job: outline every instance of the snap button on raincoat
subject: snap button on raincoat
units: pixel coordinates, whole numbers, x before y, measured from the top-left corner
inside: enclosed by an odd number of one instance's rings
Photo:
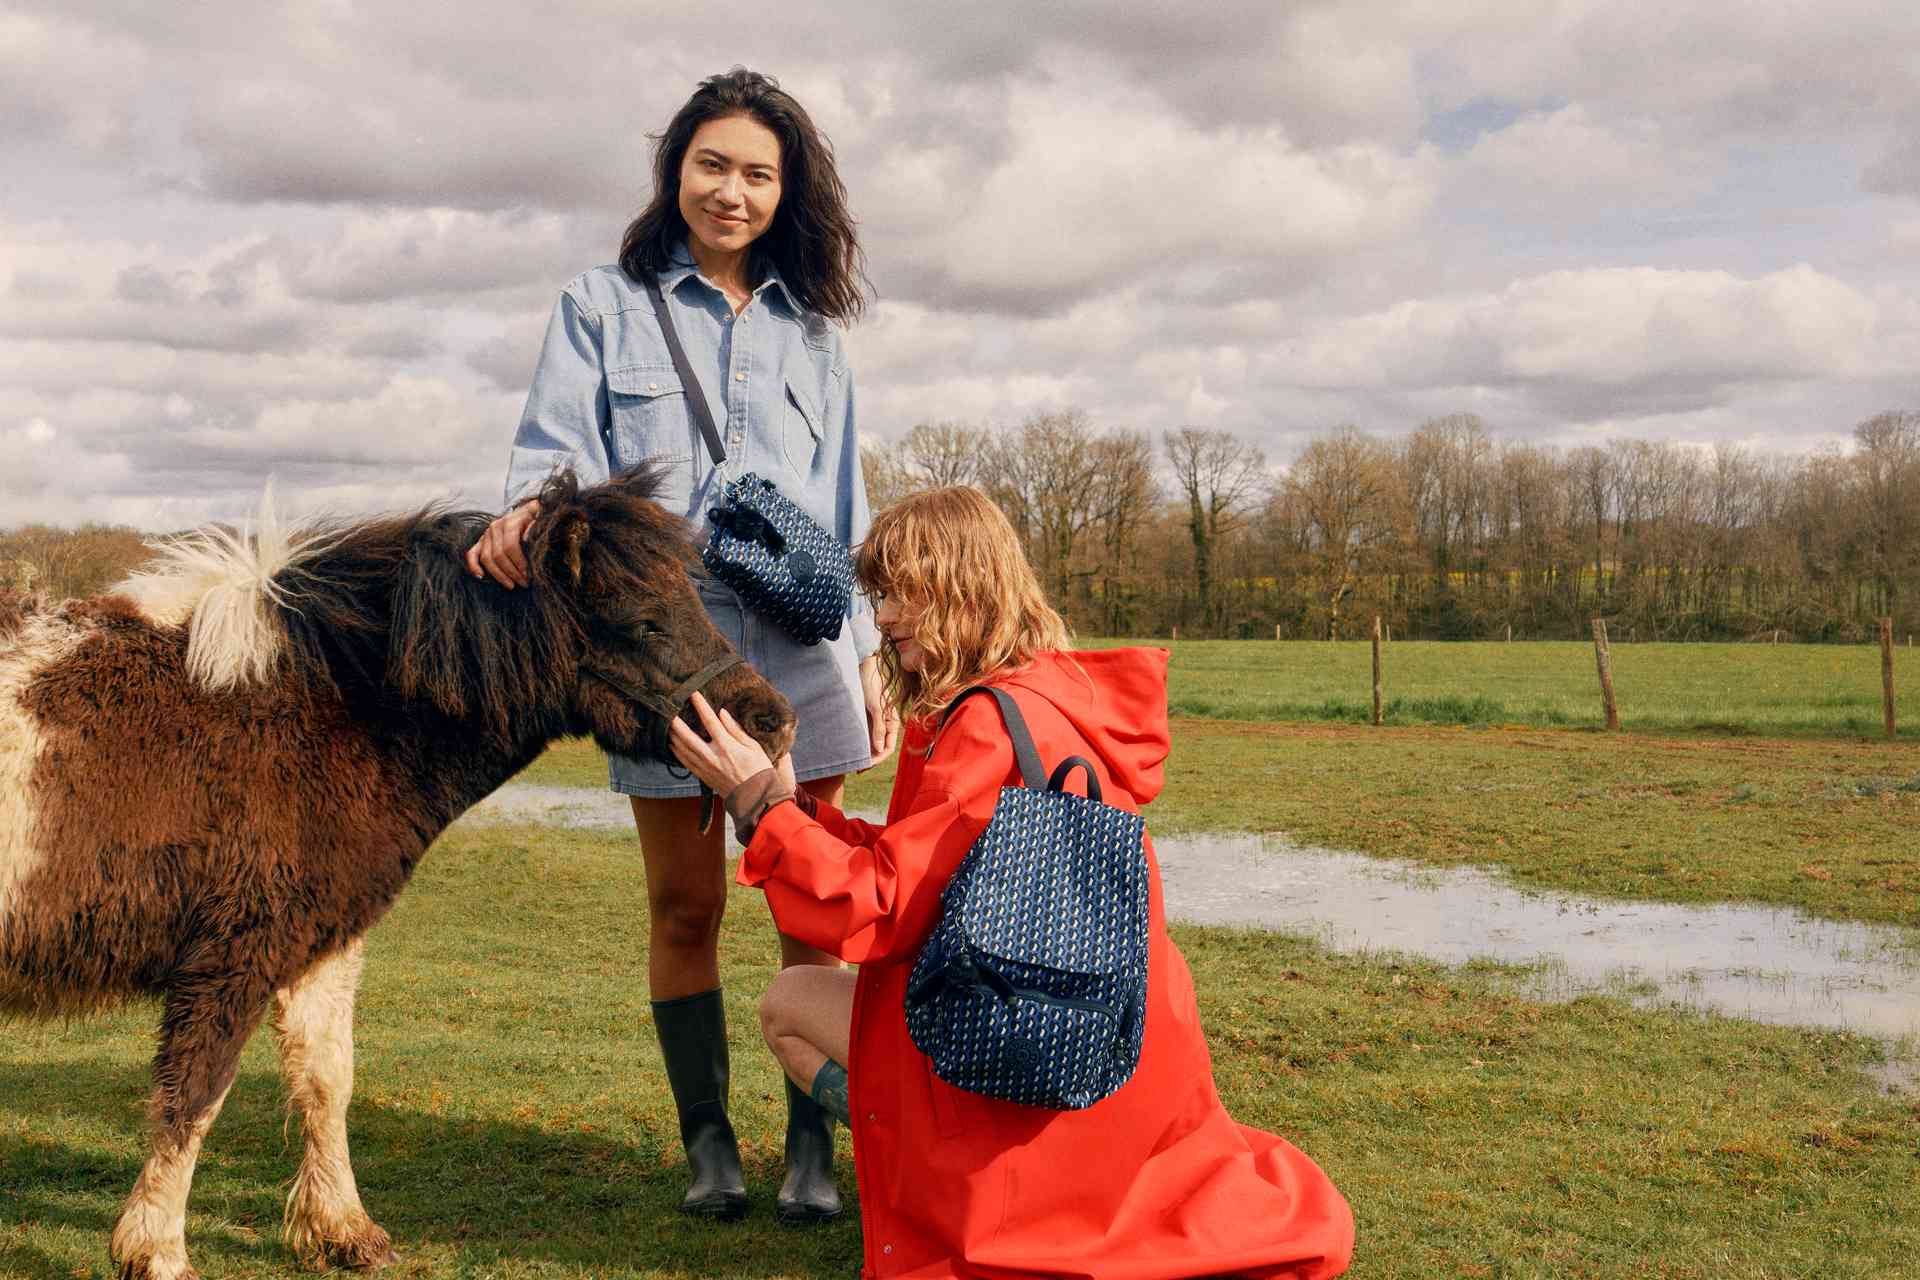
[[[739,863],[738,881],[764,889],[781,931],[859,965],[850,1042],[851,1123],[868,1277],[1085,1277],[1089,1280],[1165,1280],[1176,1277],[1332,1277],[1347,1269],[1354,1223],[1344,1198],[1316,1164],[1280,1137],[1234,1123],[1217,1097],[1188,967],[1167,934],[1158,868],[1152,852],[1148,1010],[1140,1068],[1121,1090],[1084,1111],[1055,1112],[973,1095],[939,1081],[907,1034],[903,994],[914,960],[938,918],[940,893],[988,820],[1001,787],[1021,781],[999,713],[990,699],[975,698],[953,715],[929,761],[930,724],[913,724],[906,735],[885,825],[875,826],[821,805],[814,819],[785,803],[766,813]],[[1168,746],[1164,649],[1040,654],[1030,665],[989,679],[1016,697],[1046,764],[1076,753],[1095,761],[1106,802],[1135,812],[1160,792]]]

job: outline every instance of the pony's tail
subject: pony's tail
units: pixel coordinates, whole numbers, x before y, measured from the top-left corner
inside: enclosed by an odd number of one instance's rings
[[[315,550],[312,532],[282,522],[275,505],[272,480],[268,481],[255,517],[235,531],[215,525],[151,544],[157,561],[127,578],[113,591],[130,597],[147,617],[162,625],[190,625],[186,665],[189,676],[209,689],[220,690],[268,680],[287,642],[280,612],[287,593],[274,577]]]

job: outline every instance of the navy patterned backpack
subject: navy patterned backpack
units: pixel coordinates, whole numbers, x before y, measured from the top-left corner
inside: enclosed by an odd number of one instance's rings
[[[1015,701],[1003,690],[977,685],[962,692],[943,712],[941,724],[972,694],[990,693],[1001,709],[1025,786],[1003,786],[991,818],[942,894],[942,917],[914,965],[905,999],[908,1032],[942,1081],[990,1097],[1059,1110],[1083,1110],[1118,1090],[1135,1073],[1141,1050],[1147,990],[1149,872],[1144,850],[1144,819],[1103,803],[1093,765],[1078,755],[1063,760],[1049,778]],[[1087,797],[1063,790],[1074,768],[1086,771]]]

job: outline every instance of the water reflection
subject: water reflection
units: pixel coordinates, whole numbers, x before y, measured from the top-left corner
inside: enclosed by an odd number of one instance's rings
[[[1699,907],[1600,899],[1516,888],[1498,873],[1471,867],[1441,869],[1364,855],[1302,847],[1270,835],[1156,836],[1170,917],[1196,923],[1251,926],[1302,933],[1340,951],[1401,951],[1453,964],[1481,958],[1536,966],[1527,993],[1557,1000],[1597,991],[1647,1003],[1672,1003],[1775,1023],[1835,1027],[1891,1037],[1920,1037],[1920,931],[1817,919],[1793,910],[1729,905]],[[631,812],[625,798],[597,790],[512,783],[475,808],[470,821],[541,821],[579,827],[631,830]]]
[[[1746,905],[1689,906],[1592,898],[1518,888],[1497,873],[1473,867],[1445,868],[1302,847],[1268,835],[1187,836],[1156,839],[1170,915],[1198,923],[1260,926],[1308,934],[1336,950],[1402,951],[1454,964],[1478,958],[1541,966],[1532,980],[1533,993],[1556,999],[1597,991],[1647,1002],[1673,1002],[1767,1022],[1838,1027],[1892,1037],[1920,1036],[1920,935],[1902,928],[1822,920],[1793,910]]]

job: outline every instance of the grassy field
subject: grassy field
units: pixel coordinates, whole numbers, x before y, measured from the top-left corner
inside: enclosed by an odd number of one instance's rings
[[[1175,933],[1193,964],[1223,1096],[1240,1119],[1284,1133],[1323,1163],[1352,1201],[1359,1224],[1358,1280],[1446,1277],[1890,1277],[1920,1275],[1920,1101],[1880,1094],[1866,1076],[1884,1052],[1871,1040],[1629,1008],[1601,998],[1547,1006],[1512,997],[1500,971],[1331,955],[1297,939],[1186,928]],[[499,827],[456,832],[439,843],[389,920],[372,935],[359,1027],[359,1087],[352,1115],[357,1167],[367,1204],[408,1252],[399,1277],[847,1277],[859,1266],[857,1221],[805,1233],[777,1228],[769,1211],[778,1176],[779,1077],[756,1040],[750,1000],[773,964],[774,942],[758,895],[737,891],[722,941],[736,1054],[735,1106],[756,1210],[735,1227],[694,1223],[674,1212],[683,1176],[643,988],[644,901],[631,837]],[[0,1275],[45,1280],[107,1276],[105,1237],[142,1158],[140,1108],[154,1012],[137,1010],[69,1026],[13,1023],[0,1036]],[[205,1150],[189,1223],[190,1248],[207,1280],[287,1274],[278,1218],[299,1145],[262,1035]]]
[[[1622,727],[1635,732],[1705,732],[1730,735],[1883,736],[1881,661],[1877,645],[1616,644],[1611,653]],[[1383,647],[1388,722],[1599,728],[1605,724],[1591,643],[1396,642]],[[1235,720],[1370,722],[1373,691],[1369,642],[1182,641],[1172,646],[1170,705],[1175,715]],[[1897,717],[1911,740],[1920,740],[1920,650],[1896,649]],[[1092,648],[1143,641],[1092,641]]]
[[[1920,745],[1899,742],[1590,733],[1531,729],[1350,726],[1320,723],[1269,724],[1178,719],[1164,796],[1147,811],[1155,832],[1234,830],[1281,832],[1301,842],[1445,865],[1473,863],[1499,866],[1521,883],[1586,893],[1687,902],[1746,900],[1793,907],[1838,918],[1920,925]],[[587,742],[558,745],[526,773],[529,780],[563,785],[605,786],[604,758]],[[851,781],[848,805],[866,811],[883,811],[893,775],[890,763]]]
[[[1187,927],[1175,931],[1194,968],[1223,1097],[1241,1120],[1283,1133],[1323,1163],[1352,1201],[1360,1225],[1359,1280],[1429,1277],[1920,1277],[1920,1094],[1886,1095],[1873,1082],[1890,1049],[1865,1037],[1767,1027],[1592,998],[1550,1005],[1515,997],[1511,973],[1484,964],[1452,969],[1390,955],[1340,956],[1289,937]],[[1556,697],[1594,717],[1590,650],[1578,645],[1393,645],[1388,687],[1439,700],[1465,671],[1500,710],[1445,728],[1441,701],[1384,729],[1348,723],[1330,700],[1368,697],[1366,646],[1196,642],[1175,650],[1175,733],[1166,794],[1148,813],[1156,831],[1277,830],[1302,841],[1432,862],[1497,864],[1523,884],[1682,901],[1759,900],[1844,918],[1920,924],[1920,748],[1846,726],[1879,679],[1869,650],[1684,646],[1615,649],[1625,720],[1625,735],[1551,727]],[[803,1234],[772,1224],[779,1161],[780,1079],[758,1044],[751,1004],[776,955],[759,895],[738,890],[722,939],[735,1051],[735,1105],[756,1212],[734,1228],[690,1222],[675,1213],[683,1169],[644,992],[645,899],[631,836],[512,827],[459,830],[441,841],[369,948],[354,1121],[357,1166],[368,1205],[409,1253],[401,1277],[846,1277],[859,1267],[857,1221]],[[155,1012],[144,1008],[77,1024],[0,1026],[0,1277],[105,1277],[105,1237],[142,1160],[141,1110]],[[190,1245],[207,1280],[285,1274],[279,1207],[300,1149],[263,1035],[206,1150],[189,1224]],[[589,744],[552,750],[526,780],[602,787],[605,763]],[[892,781],[891,764],[852,781],[849,805],[878,810]],[[1692,658],[1705,650],[1733,665],[1711,697]],[[1637,718],[1631,688],[1657,690],[1667,721]]]

